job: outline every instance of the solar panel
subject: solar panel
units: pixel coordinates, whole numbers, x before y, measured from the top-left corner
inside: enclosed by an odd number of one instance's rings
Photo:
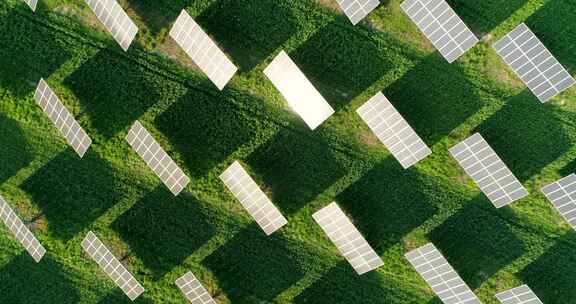
[[[173,26],[169,34],[194,62],[221,91],[236,72],[237,68],[232,62],[219,48],[213,41],[193,19],[184,9],[182,11]]]
[[[12,232],[16,238],[24,247],[36,262],[40,261],[46,252],[45,248],[41,245],[37,239],[28,228],[17,215],[4,199],[1,195],[0,197],[0,218],[8,228]]]
[[[86,2],[94,12],[100,21],[112,35],[124,51],[128,49],[138,31],[137,27],[118,3],[114,0],[85,0]]]
[[[131,146],[138,154],[157,175],[173,194],[177,195],[183,190],[190,180],[181,169],[164,150],[145,128],[141,125],[140,121],[136,121],[127,134],[126,139]]]
[[[334,243],[339,251],[353,267],[356,272],[360,275],[382,266],[384,263],[353,224],[335,202],[332,203],[313,214],[313,218],[320,226],[327,235],[330,240]]]
[[[313,130],[334,113],[334,110],[320,94],[297,66],[284,51],[281,51],[267,67],[264,71],[265,74],[284,97],[297,114],[299,114],[308,126]]]
[[[92,231],[89,231],[87,235],[82,242],[81,245],[84,250],[121,289],[129,298],[133,301],[146,290],[143,287],[102,242],[98,238]]]
[[[449,63],[453,62],[478,43],[478,39],[449,5],[445,0],[405,0],[401,5],[402,9],[440,52]]]
[[[193,304],[216,304],[212,297],[201,283],[191,272],[188,272],[176,280],[176,284],[188,300]]]
[[[262,190],[258,186],[241,165],[236,160],[232,165],[225,170],[219,177],[227,187],[256,221],[268,236],[289,222],[286,219],[274,205]]]
[[[36,9],[37,4],[38,0],[23,0],[34,12]]]
[[[572,228],[576,230],[576,174],[572,174],[546,186],[541,189],[546,197],[554,206],[571,226]]]
[[[476,184],[490,200],[496,208],[500,208],[526,196],[528,192],[494,151],[478,132],[450,149],[450,153],[454,157]]]
[[[369,14],[373,10],[380,4],[379,0],[337,0],[339,5],[351,22],[355,25]]]
[[[543,103],[549,100],[561,92],[567,89],[576,83],[574,79],[535,35],[526,24],[522,23],[509,33],[494,44],[493,46],[496,51],[536,96]]]
[[[527,285],[522,285],[522,286],[506,291],[496,294],[496,298],[503,304],[543,304],[541,300],[537,296]]]
[[[476,296],[456,272],[436,247],[430,243],[419,248],[409,252],[405,256],[407,259],[440,299],[444,304],[482,304]]]
[[[45,79],[40,79],[34,97],[37,103],[77,153],[81,158],[85,154],[92,142],[92,141],[73,116],[64,106],[57,96],[44,80]]]
[[[405,169],[408,168],[432,153],[432,152],[385,96],[379,92],[358,109],[357,112],[379,139],[390,151]]]

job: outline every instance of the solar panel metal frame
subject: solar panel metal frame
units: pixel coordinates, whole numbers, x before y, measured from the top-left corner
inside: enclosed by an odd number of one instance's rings
[[[139,29],[116,0],[85,0],[85,1],[96,15],[99,20],[114,38],[124,51],[127,51],[135,37]]]
[[[239,69],[234,64],[203,29],[194,20],[185,10],[182,10],[179,16],[172,27],[169,34],[194,62],[221,91]]]
[[[333,114],[334,110],[330,105],[306,77],[285,51],[281,51],[264,70],[264,73],[286,100],[291,107],[304,121],[309,127],[313,130],[321,124]]]
[[[382,260],[373,249],[350,220],[335,202],[331,203],[313,214],[314,219],[326,234],[331,241],[359,275],[361,275],[377,268],[384,264]]]
[[[278,209],[260,188],[238,161],[236,161],[226,169],[219,177],[227,187],[268,236],[288,223],[286,219]]]
[[[33,11],[35,12],[37,5],[38,0],[23,0],[32,10]]]
[[[559,180],[541,188],[541,191],[545,196],[553,205],[555,208],[573,229],[576,230],[576,174],[571,174]]]
[[[136,121],[130,129],[126,137],[127,141],[134,150],[156,174],[174,195],[178,195],[186,186],[190,181],[189,177],[185,175],[183,171],[152,136],[142,125],[139,121]]]
[[[527,285],[523,285],[518,287],[505,291],[496,294],[496,298],[503,304],[544,304],[531,289]]]
[[[138,282],[135,278],[101,241],[92,231],[89,231],[84,239],[80,244],[85,251],[100,267],[129,298],[133,301],[145,291],[144,287]]]
[[[30,230],[18,216],[1,195],[0,198],[0,218],[19,242],[27,251],[34,260],[38,263],[46,253],[46,250]]]
[[[405,0],[401,5],[402,9],[449,63],[453,62],[477,44],[479,40],[445,0]]]
[[[190,303],[195,304],[217,304],[205,287],[201,283],[194,275],[192,272],[187,272],[176,280],[175,283]]]
[[[481,304],[481,302],[469,287],[456,272],[440,252],[431,242],[421,247],[404,254],[406,258],[444,304]]]
[[[493,47],[498,54],[538,99],[542,104],[574,85],[576,81],[560,63],[532,31],[524,22],[494,44]]]
[[[528,195],[527,191],[496,153],[478,132],[471,136],[450,149],[450,153],[475,183],[489,199],[496,208],[500,208],[509,204]]]
[[[73,115],[69,112],[54,92],[49,86],[44,79],[41,78],[35,91],[34,98],[37,103],[67,141],[77,153],[82,158],[92,143],[92,140],[76,120]]]
[[[338,4],[353,25],[355,25],[363,19],[375,9],[380,4],[380,0],[336,0]]]
[[[405,169],[409,168],[432,153],[430,149],[384,95],[379,92],[356,110],[358,114],[377,137],[387,148]]]

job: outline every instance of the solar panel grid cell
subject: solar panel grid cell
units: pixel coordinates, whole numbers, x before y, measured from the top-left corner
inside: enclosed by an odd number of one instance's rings
[[[212,297],[201,283],[191,272],[188,272],[176,280],[176,285],[182,292],[189,301],[193,304],[217,304]]]
[[[137,27],[118,3],[114,0],[85,0],[86,2],[96,15],[100,21],[112,35],[125,52],[128,49],[138,31]]]
[[[36,9],[38,0],[23,0],[34,12]]]
[[[369,14],[373,10],[380,4],[379,0],[337,0],[339,5],[351,22],[355,25]]]
[[[515,288],[496,294],[496,298],[503,304],[543,304],[534,292],[526,285],[522,285],[522,286]]]
[[[576,174],[572,174],[546,186],[541,189],[546,197],[554,206],[563,217],[570,225],[574,229],[576,230]]]

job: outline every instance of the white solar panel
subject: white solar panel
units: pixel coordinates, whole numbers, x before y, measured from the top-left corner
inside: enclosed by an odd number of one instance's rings
[[[37,4],[38,0],[23,0],[34,12],[36,9]]]
[[[337,0],[339,5],[351,22],[355,25],[365,17],[380,4],[379,0]]]
[[[400,163],[406,169],[423,159],[432,153],[432,152],[415,132],[401,115],[381,92],[379,92],[356,111],[362,119],[366,122],[369,127]]]
[[[122,290],[132,301],[133,301],[146,290],[142,286],[134,277],[120,262],[102,242],[97,237],[91,230],[81,243],[83,249]]]
[[[256,221],[268,236],[288,223],[286,219],[254,181],[240,164],[236,161],[219,176],[226,186],[241,203],[244,207]]]
[[[440,52],[449,63],[453,62],[475,45],[477,44],[479,40],[456,14],[445,0],[405,0],[401,5],[402,9]]]
[[[216,304],[212,297],[201,283],[191,272],[188,272],[176,280],[176,284],[188,300],[193,304]]]
[[[476,296],[432,243],[431,243],[409,252],[405,256],[407,259],[440,299],[446,304],[482,304]]]
[[[100,21],[112,35],[125,52],[128,49],[137,33],[138,29],[134,22],[130,18],[118,3],[114,0],[85,0],[86,2],[94,12]]]
[[[546,197],[554,206],[569,224],[572,228],[576,230],[576,174],[572,174],[546,186],[541,189]]]
[[[522,23],[492,46],[497,52],[536,96],[543,103],[549,100],[561,92],[567,89],[576,83],[574,79],[535,35],[526,24]]]
[[[164,150],[151,135],[141,124],[139,121],[136,121],[127,134],[126,139],[131,146],[138,154],[157,175],[173,194],[177,195],[183,190],[190,180],[181,169]]]
[[[506,291],[496,294],[496,298],[503,304],[543,304],[541,300],[537,296],[527,285],[522,285],[522,286]]]
[[[384,263],[353,224],[335,202],[332,203],[313,214],[313,218],[320,226],[327,235],[330,240],[334,243],[339,251],[353,267],[356,272],[360,275],[382,266]]]
[[[479,133],[477,133],[451,148],[450,152],[467,173],[490,200],[496,208],[500,208],[526,196],[528,192]]]
[[[1,195],[0,197],[0,218],[8,228],[12,232],[16,238],[24,247],[36,262],[40,261],[46,252],[45,248],[41,245],[37,239],[28,228],[17,215],[4,199]]]
[[[77,153],[81,158],[85,154],[92,142],[92,141],[73,116],[64,106],[57,96],[44,80],[45,79],[40,79],[34,97],[37,103]]]
[[[332,108],[285,52],[281,51],[267,67],[264,71],[265,74],[284,97],[297,114],[299,114],[308,126],[312,129],[314,129],[331,116],[335,112]]]
[[[182,11],[173,26],[169,34],[187,54],[221,91],[236,72],[237,68],[232,62],[219,48],[214,42],[193,19],[184,9]]]

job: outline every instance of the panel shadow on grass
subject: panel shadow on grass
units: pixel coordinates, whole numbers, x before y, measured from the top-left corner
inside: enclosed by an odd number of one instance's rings
[[[34,158],[34,153],[31,147],[29,147],[25,136],[17,121],[0,114],[0,138],[2,138],[2,143],[0,146],[0,184],[1,184],[14,175],[21,169],[27,166]]]
[[[376,166],[343,192],[337,196],[337,203],[356,221],[355,225],[363,234],[371,246],[380,254],[398,242],[408,233],[419,226],[436,213],[436,207],[430,203],[427,193],[431,190],[428,186],[420,181],[422,177],[416,170],[405,170],[392,158],[387,158],[384,162]]]
[[[484,36],[507,19],[525,4],[528,0],[508,0],[504,1],[500,0],[485,0],[479,1],[457,0],[446,0],[450,5],[469,27],[480,37]]]
[[[0,303],[25,304],[42,304],[48,301],[55,303],[80,303],[80,297],[79,293],[75,288],[74,283],[70,281],[68,274],[64,271],[63,266],[53,259],[48,255],[44,256],[40,263],[35,263],[25,251],[19,255],[15,257],[6,265],[0,269]]]
[[[35,204],[39,206],[48,223],[49,230],[58,238],[65,240],[69,239],[89,225],[117,202],[122,196],[123,191],[118,188],[115,170],[111,165],[89,150],[82,160],[71,148],[68,148],[39,169],[23,183],[22,189],[31,195]]]
[[[176,197],[162,186],[158,186],[154,191],[149,193],[132,207],[113,222],[111,228],[118,232],[121,237],[130,247],[133,252],[153,273],[156,278],[160,278],[174,267],[182,263],[185,259],[206,242],[215,234],[215,230],[207,220],[198,202],[191,194],[184,192]]]
[[[559,170],[560,175],[562,176],[566,176],[571,174],[576,173],[576,159],[573,160],[565,166]]]
[[[267,0],[221,0],[215,2],[196,19],[208,33],[215,38],[218,44],[222,45],[225,52],[229,54],[242,71],[246,72],[262,62],[294,34],[297,30],[297,24],[294,18],[289,1]]]
[[[429,235],[430,240],[442,251],[449,262],[469,285],[473,289],[479,287],[482,283],[504,267],[524,254],[524,243],[518,239],[507,222],[496,215],[496,210],[491,207],[487,199],[482,195],[474,199],[436,228]]]
[[[475,129],[475,132],[480,132],[491,146],[521,181],[525,181],[539,172],[546,166],[568,151],[575,144],[566,133],[560,116],[574,116],[569,119],[576,120],[575,115],[552,106],[544,106],[537,101],[530,91],[526,90],[519,94],[509,99],[501,109]]]
[[[301,261],[298,257],[303,252],[297,252],[303,248],[294,248],[288,244],[286,240],[276,234],[267,237],[257,225],[251,225],[239,233],[203,261],[204,265],[210,269],[218,280],[220,285],[232,303],[262,303],[260,301],[272,301],[275,297],[298,281],[304,276]]]
[[[475,86],[468,80],[464,72],[457,63],[449,65],[439,54],[435,53],[426,57],[397,81],[384,90],[384,94],[388,97],[397,109],[410,123],[415,130],[429,146],[433,145],[461,124],[468,118],[477,112],[483,105],[481,98],[477,95]]]
[[[155,36],[163,29],[169,30],[168,27],[175,21],[182,9],[186,8],[192,1],[190,0],[127,0],[129,8],[135,11],[138,16],[146,23],[146,25]]]
[[[97,304],[153,304],[154,302],[144,297],[144,295],[140,295],[136,300],[132,301],[128,298],[126,294],[122,292],[119,288],[114,288],[114,290],[99,301]]]

